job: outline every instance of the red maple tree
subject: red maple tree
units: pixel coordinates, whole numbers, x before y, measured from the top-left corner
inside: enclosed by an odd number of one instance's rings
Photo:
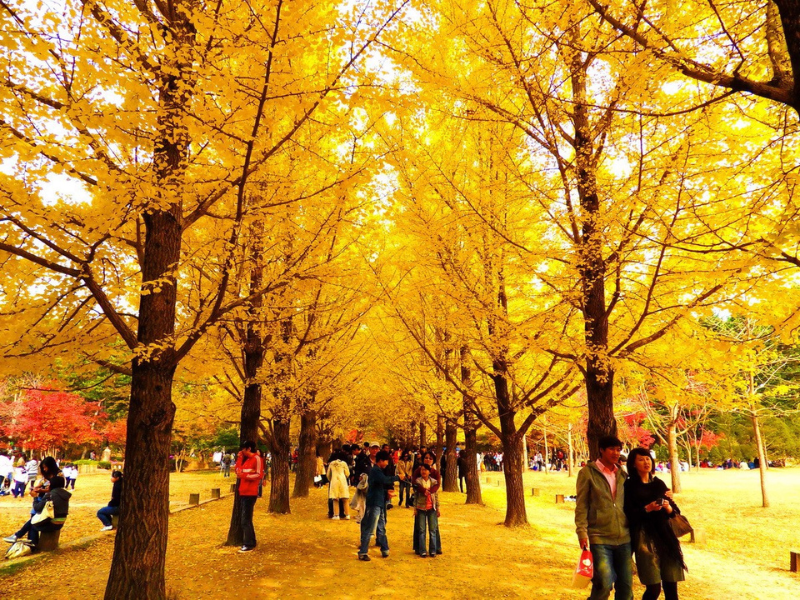
[[[72,445],[83,445],[102,441],[108,421],[106,414],[98,402],[90,402],[75,394],[57,390],[36,389],[25,391],[12,400],[0,403],[0,435],[30,450],[41,451],[66,448]]]

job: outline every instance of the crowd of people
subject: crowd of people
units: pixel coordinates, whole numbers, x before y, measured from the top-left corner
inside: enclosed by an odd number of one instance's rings
[[[355,520],[360,526],[359,560],[369,561],[369,541],[374,537],[383,557],[388,557],[387,511],[393,508],[396,500],[398,505],[414,510],[414,524],[412,534],[412,547],[419,557],[435,557],[443,552],[438,524],[441,511],[438,494],[442,481],[435,454],[426,447],[391,450],[388,444],[365,443],[361,444],[345,444],[334,449],[327,459],[317,454],[314,484],[318,487],[327,486],[327,517],[332,520]],[[239,481],[239,495],[244,505],[240,513],[243,542],[239,552],[251,552],[256,546],[256,538],[252,522],[253,506],[261,494],[260,487],[265,475],[265,461],[254,442],[246,442],[234,460],[235,473]],[[463,492],[463,480],[466,475],[466,453],[457,448],[457,469]]]
[[[646,589],[642,600],[656,600],[663,590],[666,600],[678,600],[678,582],[685,580],[686,567],[675,522],[681,521],[680,511],[665,483],[655,476],[657,466],[650,450],[635,447],[621,464],[622,441],[608,435],[599,441],[600,456],[582,467],[577,478],[575,521],[580,548],[592,554],[594,570],[590,600],[607,600],[613,590],[616,600],[633,600],[632,559],[635,555],[638,577]],[[314,480],[317,487],[327,486],[327,517],[333,520],[356,520],[360,527],[358,559],[367,562],[372,538],[384,558],[389,556],[388,513],[394,506],[413,509],[414,519],[410,543],[418,557],[436,557],[442,553],[442,542],[439,530],[441,473],[446,467],[444,455],[440,472],[434,452],[425,447],[392,450],[388,444],[368,443],[336,447],[326,460],[318,455]],[[15,544],[27,536],[26,544],[35,549],[42,533],[61,530],[67,520],[71,496],[78,470],[71,464],[61,465],[50,455],[39,462],[21,455],[13,457],[0,454],[0,493],[10,488],[13,496],[21,499],[26,493],[33,499],[29,519],[4,542]],[[238,481],[243,542],[240,552],[249,552],[257,546],[252,514],[257,500],[262,494],[267,461],[254,442],[245,442],[238,454],[222,467],[223,475],[233,467]],[[113,529],[113,517],[119,513],[123,490],[123,473],[112,471],[111,501],[96,514],[105,531]],[[502,465],[502,456],[491,453],[475,457],[479,465]],[[459,479],[465,477],[468,457],[465,451],[456,448]]]
[[[393,508],[395,500],[398,506],[414,510],[414,524],[412,532],[412,547],[419,557],[435,557],[443,552],[437,523],[441,513],[438,493],[442,482],[440,473],[436,466],[436,455],[426,447],[391,450],[388,444],[364,443],[343,446],[334,450],[326,462],[321,456],[317,456],[317,473],[315,478],[318,485],[328,485],[328,518],[335,520],[351,520],[350,508],[354,513],[354,519],[360,526],[359,560],[369,561],[369,541],[374,537],[383,557],[387,557],[389,553],[387,530],[387,511]],[[457,449],[458,473],[460,478],[466,477],[465,452]],[[350,487],[356,488],[351,498]]]
[[[0,496],[11,495],[21,502],[27,494],[32,500],[29,517],[16,533],[4,538],[5,542],[13,545],[21,542],[31,551],[36,551],[41,534],[59,531],[67,521],[70,501],[78,475],[78,469],[76,465],[69,463],[60,464],[53,456],[46,456],[39,461],[32,457],[29,459],[23,454],[12,456],[0,453]],[[119,514],[122,492],[123,475],[121,471],[113,471],[111,476],[112,486],[112,496],[108,505],[99,509],[97,515],[103,526],[102,531],[113,530],[112,517]]]

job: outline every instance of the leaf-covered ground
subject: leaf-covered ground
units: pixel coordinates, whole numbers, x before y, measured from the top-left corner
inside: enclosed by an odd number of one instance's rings
[[[255,524],[259,545],[255,552],[240,556],[234,548],[222,546],[230,517],[230,498],[171,516],[167,569],[167,584],[173,598],[323,598],[358,599],[384,597],[585,599],[587,593],[567,588],[577,551],[572,523],[574,504],[554,504],[554,494],[574,491],[574,481],[561,474],[528,474],[525,483],[542,488],[541,496],[526,500],[531,527],[511,531],[501,526],[504,489],[491,483],[484,485],[485,507],[465,506],[461,494],[444,494],[441,527],[445,555],[434,560],[417,558],[411,551],[412,510],[397,507],[389,512],[390,558],[383,560],[376,550],[370,563],[356,561],[358,526],[354,521],[328,521],[324,490],[312,490],[311,498],[293,501],[291,515],[278,516],[266,514],[266,500],[257,502]],[[680,590],[682,600],[730,599],[788,600],[800,597],[800,578],[788,573],[788,543],[781,536],[792,529],[799,512],[800,472],[788,470],[774,473],[775,514],[752,507],[750,489],[758,481],[747,473],[705,473],[686,477],[686,491],[679,500],[692,520],[706,529],[710,540],[706,547],[684,546],[691,572]],[[6,577],[1,586],[3,599],[40,598],[40,590],[30,582],[41,572],[56,574],[59,584],[58,597],[88,600],[102,597],[113,547],[113,533],[88,547],[55,554]],[[176,502],[191,491],[221,487],[222,480],[216,474],[182,475],[173,478],[172,494]],[[7,522],[7,501],[0,504],[0,523]],[[748,533],[761,522],[761,530],[754,531],[761,558]],[[92,476],[83,480],[87,505]],[[79,515],[67,527],[82,528]]]

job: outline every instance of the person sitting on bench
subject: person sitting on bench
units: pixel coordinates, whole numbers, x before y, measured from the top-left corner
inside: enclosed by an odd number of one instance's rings
[[[70,493],[65,489],[65,479],[59,475],[50,479],[49,489],[45,495],[35,500],[33,505],[36,515],[27,521],[23,527],[15,534],[4,539],[7,543],[13,543],[27,534],[29,541],[34,548],[38,545],[40,534],[60,530],[68,517]],[[33,524],[33,519],[45,509],[48,501],[52,501],[53,507],[53,517],[48,517]]]
[[[113,483],[111,499],[107,506],[100,508],[96,514],[103,524],[101,531],[108,531],[113,530],[112,517],[119,514],[123,481],[123,475],[121,471],[117,470],[112,472],[111,480]]]

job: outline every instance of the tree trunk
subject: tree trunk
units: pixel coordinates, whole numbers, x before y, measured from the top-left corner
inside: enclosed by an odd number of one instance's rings
[[[529,457],[528,450],[527,437],[525,434],[522,439],[523,449],[523,474],[529,470]]]
[[[603,231],[601,205],[596,178],[595,135],[590,117],[587,99],[586,64],[578,51],[574,53],[570,64],[571,70],[572,95],[574,102],[573,114],[576,179],[576,184],[582,212],[582,234],[578,241],[579,268],[584,326],[584,338],[586,346],[585,377],[588,406],[587,441],[591,459],[599,456],[599,440],[603,435],[617,435],[617,426],[614,414],[613,397],[614,372],[608,356],[608,317],[605,295],[606,263],[603,254]]]
[[[465,395],[463,399],[464,428],[465,436],[465,461],[466,471],[465,475],[467,490],[466,504],[483,504],[477,460],[477,430],[480,424],[473,411],[471,404],[472,400]],[[469,364],[469,351],[467,346],[462,346],[459,351],[460,359],[460,374],[462,383],[465,389],[469,389],[471,385],[471,370]]]
[[[316,446],[317,451],[324,461],[327,461],[332,452],[333,443],[331,439],[320,440],[318,436],[318,440]]]
[[[515,413],[508,411],[500,415],[501,434],[501,441],[503,449],[503,467],[507,499],[506,515],[504,525],[510,527],[528,525],[524,496],[522,461],[522,440],[516,429],[514,421]]]
[[[667,435],[668,449],[670,458],[672,490],[675,493],[679,493],[682,491],[680,474],[680,463],[678,451],[677,434],[677,429],[675,420],[670,415],[670,421],[668,426]]]
[[[435,463],[437,471],[441,472],[441,463],[442,451],[444,444],[444,418],[439,414],[437,417],[436,440],[434,451],[436,457],[436,461]]]
[[[458,471],[456,447],[457,443],[458,426],[454,423],[448,421],[445,428],[446,462],[446,468],[443,474],[443,483],[442,487],[444,492],[458,492]]]
[[[120,521],[105,596],[105,600],[163,599],[165,595],[165,556],[168,536],[170,449],[175,406],[170,397],[175,369],[175,352],[171,342],[175,329],[176,301],[176,284],[172,270],[180,261],[181,230],[180,225],[180,206],[175,206],[173,212],[159,211],[144,214],[146,233],[142,281],[167,280],[161,291],[140,296],[138,343],[143,347],[166,346],[163,350],[146,359],[135,359],[132,363],[131,393],[127,423],[126,461],[125,468],[126,492],[121,502]]]
[[[699,442],[695,445],[696,459],[696,471],[699,472],[700,470],[700,444]]]
[[[130,403],[127,424],[125,479],[126,492],[121,500],[120,526],[116,535],[110,574],[106,589],[105,600],[164,599],[165,595],[164,573],[168,531],[169,503],[169,486],[171,431],[175,410],[171,397],[171,392],[174,369],[162,369],[152,363],[133,363]]]
[[[264,344],[252,324],[247,324],[247,338],[244,345],[244,371],[246,379],[240,416],[240,446],[247,441],[258,442],[262,392],[261,384],[255,381],[258,370],[263,363],[265,352]],[[239,486],[237,477],[234,499],[226,545],[239,546],[243,545],[243,533],[241,527],[241,504],[238,492]]]
[[[427,447],[427,429],[425,420],[424,419],[420,421],[419,425],[420,443],[420,447],[425,446]]]
[[[543,430],[544,452],[544,468],[545,474],[549,473],[549,462],[550,460],[548,443],[547,436],[547,432],[546,417],[543,421]]]
[[[572,431],[572,424],[569,424],[568,431],[568,476],[573,478],[574,474],[574,449]]]
[[[273,436],[272,461],[269,512],[280,514],[290,514],[289,487],[289,465],[291,449],[290,440],[290,418],[273,420]]]
[[[158,186],[143,207],[142,217],[145,232],[141,264],[142,291],[139,297],[137,347],[150,351],[133,359],[127,430],[125,481],[126,491],[121,501],[120,520],[104,600],[165,599],[165,559],[168,535],[170,448],[175,406],[171,398],[172,384],[178,360],[174,347],[177,289],[176,273],[181,262],[182,226],[183,209],[181,197],[189,139],[183,120],[193,89],[186,77],[192,77],[191,64],[185,62],[194,46],[196,31],[188,12],[179,10],[171,18],[169,42],[164,54],[158,85],[159,112],[153,150],[153,170]]]
[[[317,433],[316,428],[317,414],[315,410],[308,409],[301,414],[301,425],[299,437],[299,454],[294,487],[292,496],[295,498],[302,497],[308,497],[310,488],[312,484],[316,469],[316,441]]]
[[[482,504],[482,496],[477,461],[477,428],[473,426],[467,427],[465,423],[466,482],[467,488],[467,493],[466,504]]]
[[[760,430],[758,416],[755,412],[751,414],[751,419],[757,447],[759,460],[759,468],[762,497],[762,507],[766,508],[770,506],[767,489],[767,459]]]

